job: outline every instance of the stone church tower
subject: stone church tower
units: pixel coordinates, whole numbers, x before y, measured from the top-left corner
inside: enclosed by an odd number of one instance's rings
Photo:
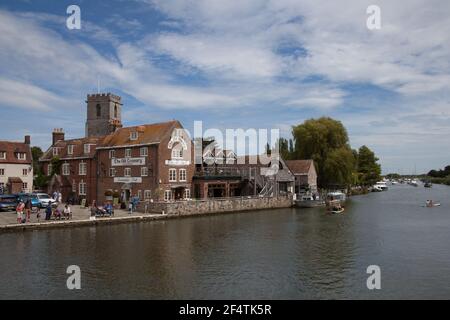
[[[87,105],[86,137],[95,136],[103,136],[114,132],[118,128],[122,127],[121,116],[121,109],[122,105],[121,101],[121,97],[108,93],[97,94],[87,94]]]

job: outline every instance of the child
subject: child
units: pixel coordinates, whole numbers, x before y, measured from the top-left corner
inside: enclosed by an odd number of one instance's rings
[[[51,204],[49,204],[46,209],[45,214],[46,212],[45,220],[50,220],[53,212],[52,213],[52,208]]]
[[[21,199],[19,202],[19,203],[16,208],[17,216],[17,223],[20,224],[22,223],[23,212],[25,205]]]
[[[63,212],[64,214],[65,219],[70,219],[72,218],[72,214],[71,209],[69,204],[66,204]]]

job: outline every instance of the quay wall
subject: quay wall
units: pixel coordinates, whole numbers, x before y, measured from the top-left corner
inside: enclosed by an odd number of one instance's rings
[[[156,202],[147,204],[147,207],[143,206],[138,207],[138,211],[150,213],[163,213],[169,215],[197,215],[213,213],[223,213],[255,210],[279,208],[287,208],[293,206],[293,201],[292,196],[281,196],[277,197],[246,197],[224,198],[216,199],[194,200],[171,202]]]

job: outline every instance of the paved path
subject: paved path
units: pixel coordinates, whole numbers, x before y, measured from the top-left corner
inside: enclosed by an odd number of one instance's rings
[[[96,220],[117,220],[136,217],[151,217],[162,216],[159,214],[149,214],[137,213],[129,214],[129,212],[125,210],[115,209],[113,217],[97,217]],[[75,222],[90,221],[90,208],[82,208],[79,206],[71,206],[73,215],[71,220],[66,220],[62,219],[60,223],[67,222],[73,222],[73,224],[77,224]],[[15,211],[0,211],[0,227],[16,225],[20,225],[17,222],[17,216]],[[45,221],[45,209],[41,209],[41,217],[39,223],[40,225],[45,224],[53,224],[60,221],[53,218],[49,221]],[[32,212],[30,224],[34,225],[38,223],[37,214]],[[62,210],[63,206],[58,207]],[[28,224],[20,224],[24,226]]]

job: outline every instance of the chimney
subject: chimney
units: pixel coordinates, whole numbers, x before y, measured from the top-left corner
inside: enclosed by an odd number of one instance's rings
[[[24,143],[28,145],[32,144],[31,143],[31,139],[30,135],[26,135],[24,138]]]
[[[55,145],[57,141],[64,141],[65,136],[64,132],[62,128],[56,128],[53,130],[52,137],[52,145]]]

